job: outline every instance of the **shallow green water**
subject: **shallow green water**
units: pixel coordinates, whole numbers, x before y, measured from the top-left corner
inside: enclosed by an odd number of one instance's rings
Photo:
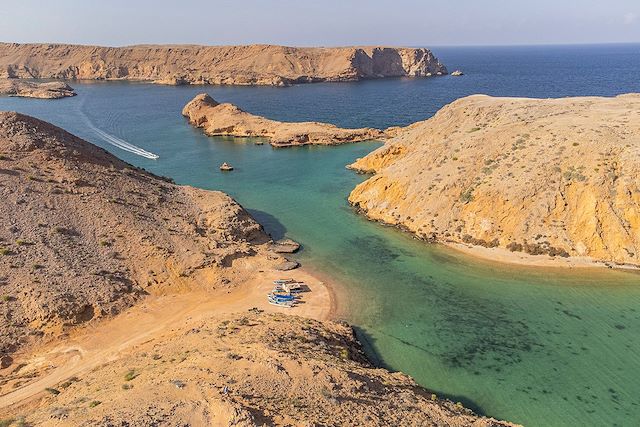
[[[54,102],[0,98],[0,109],[15,109],[46,119],[106,148],[126,160],[160,174],[173,177],[179,183],[229,192],[247,208],[277,237],[286,235],[304,244],[300,259],[306,264],[343,284],[339,313],[356,326],[370,353],[386,366],[409,373],[421,384],[488,414],[533,426],[634,425],[640,418],[640,275],[606,270],[579,271],[520,268],[482,262],[444,248],[415,241],[407,235],[356,216],[345,201],[350,190],[364,178],[345,169],[345,165],[380,145],[374,142],[338,147],[311,147],[276,150],[267,145],[257,146],[250,140],[208,138],[190,127],[179,115],[179,110],[201,88],[175,88],[136,84],[77,84],[79,97]],[[155,162],[110,146],[88,127],[87,123],[161,156]],[[209,91],[228,98],[269,97],[273,89],[218,88]],[[233,173],[221,174],[216,167],[225,160],[237,168]]]

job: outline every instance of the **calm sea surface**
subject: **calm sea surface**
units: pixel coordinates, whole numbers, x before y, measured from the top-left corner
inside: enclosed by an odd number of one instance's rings
[[[640,92],[640,45],[565,47],[435,48],[435,52],[451,71],[459,67],[467,74],[462,78],[398,79],[352,83],[303,85],[286,88],[254,87],[169,87],[138,83],[73,83],[80,96],[57,101],[0,98],[0,110],[16,110],[55,123],[136,165],[173,178],[179,183],[229,192],[256,216],[275,237],[288,236],[304,244],[303,263],[342,283],[340,315],[355,325],[371,356],[385,366],[408,373],[426,387],[486,414],[532,426],[637,426],[640,421],[640,274],[603,270],[538,269],[500,265],[474,259],[441,247],[422,243],[399,231],[363,220],[349,208],[346,199],[351,189],[365,178],[347,171],[344,166],[381,145],[375,142],[337,147],[311,147],[276,150],[267,145],[257,146],[250,139],[208,138],[187,124],[179,112],[195,94],[206,91],[219,101],[230,101],[249,111],[282,120],[320,120],[351,127],[404,125],[430,117],[447,102],[476,92],[499,96],[556,97]],[[237,168],[232,174],[221,174],[216,167],[225,160]],[[160,156],[153,161],[135,154],[133,145]]]

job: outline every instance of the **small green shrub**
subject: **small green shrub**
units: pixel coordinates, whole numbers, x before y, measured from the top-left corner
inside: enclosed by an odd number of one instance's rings
[[[124,379],[126,381],[130,381],[136,378],[139,374],[135,370],[131,369],[125,374]]]
[[[96,400],[94,400],[89,403],[89,407],[92,408],[97,406],[101,404],[103,402]]]
[[[474,189],[470,188],[461,193],[460,196],[460,201],[462,201],[464,203],[468,203],[472,201],[473,201],[473,190]]]
[[[133,386],[133,385],[128,383],[124,383],[126,384],[122,384],[122,389],[125,390],[129,390],[134,387]]]

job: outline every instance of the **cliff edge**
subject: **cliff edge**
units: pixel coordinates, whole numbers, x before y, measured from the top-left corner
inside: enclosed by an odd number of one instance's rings
[[[108,47],[56,44],[32,44],[0,43],[0,78],[30,78],[76,80],[81,79],[153,81],[164,84],[218,84],[241,85],[272,85],[281,86],[297,83],[350,81],[388,77],[423,77],[447,74],[446,67],[426,48],[363,47],[305,48],[265,45],[221,46],[173,45],[141,45],[125,47]]]

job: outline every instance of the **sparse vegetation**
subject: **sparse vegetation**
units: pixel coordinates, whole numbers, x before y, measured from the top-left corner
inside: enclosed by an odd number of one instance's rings
[[[60,394],[60,391],[54,388],[44,388],[46,389],[44,390],[53,395],[57,395]]]
[[[90,402],[88,406],[91,408],[95,407],[101,404],[103,402],[96,400],[94,400]]]
[[[473,188],[470,188],[460,193],[460,201],[464,203],[468,203],[474,200],[473,192]]]
[[[131,381],[140,375],[134,369],[130,369],[124,376],[124,380],[127,381]]]

